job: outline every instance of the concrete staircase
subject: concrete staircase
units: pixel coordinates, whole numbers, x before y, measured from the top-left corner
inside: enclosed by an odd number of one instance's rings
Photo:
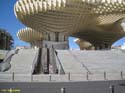
[[[109,50],[105,51],[107,50],[101,51],[82,51],[76,50],[72,51],[68,50],[57,50],[58,54],[58,56],[63,67],[66,74],[67,73],[69,72],[75,74],[81,73],[85,73],[89,71],[90,72],[94,74],[103,74],[104,72],[114,75],[112,74],[120,73],[122,70],[124,73],[125,69],[125,52],[120,50]]]
[[[112,74],[119,73],[121,72],[119,71],[125,71],[125,52],[123,52],[119,50],[112,50],[108,51],[72,51],[72,52],[76,57],[77,55],[77,59],[78,59],[84,64],[85,64],[92,73],[103,73],[104,71]]]
[[[6,72],[14,72],[19,74],[24,73],[22,74],[27,73],[32,73],[33,69],[32,71],[33,68],[34,60],[36,56],[37,52],[38,54],[38,49],[20,49],[18,52],[18,54],[15,54],[12,58],[10,64],[11,64],[11,68]]]
[[[60,61],[65,73],[69,73],[69,71],[72,75],[73,74],[86,73],[87,71],[82,65],[81,63],[77,62],[76,61],[76,60],[71,54],[69,50],[57,50],[58,54],[58,57]]]

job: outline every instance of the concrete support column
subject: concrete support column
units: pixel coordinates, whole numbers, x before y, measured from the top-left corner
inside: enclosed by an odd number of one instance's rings
[[[93,45],[95,46],[95,50],[100,50],[111,49],[111,44],[100,44],[98,45]]]
[[[95,50],[100,50],[100,47],[96,45],[95,46]]]
[[[103,49],[105,49],[105,45],[103,43],[102,48]]]
[[[30,42],[32,48],[38,47],[39,48],[47,48],[62,49],[68,49],[69,48],[68,37],[65,33],[53,32],[44,32],[42,33],[44,37],[43,38],[42,40],[37,40]]]
[[[102,50],[103,49],[101,44],[99,47],[99,50]]]
[[[104,44],[106,50],[107,49],[111,49],[111,44]]]
[[[44,40],[43,42],[43,46],[42,47],[48,48],[61,49],[68,49],[69,48],[68,43],[68,41],[61,42],[57,42],[49,41]]]
[[[66,33],[55,32],[47,32],[42,34],[46,34],[44,35],[45,37],[44,38],[42,47],[48,48],[61,49],[68,49],[69,48],[68,41],[68,36],[64,34]]]
[[[34,41],[30,43],[31,47],[33,48],[37,47],[38,48],[42,48],[43,44],[42,46],[43,42],[44,41],[40,40],[38,41]]]

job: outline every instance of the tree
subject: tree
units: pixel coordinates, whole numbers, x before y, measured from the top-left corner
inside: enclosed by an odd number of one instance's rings
[[[0,29],[0,49],[7,50],[9,50],[13,48],[14,41],[13,38],[10,33],[3,29]]]

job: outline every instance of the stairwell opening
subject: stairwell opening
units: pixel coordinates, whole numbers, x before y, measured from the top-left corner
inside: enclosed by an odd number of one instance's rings
[[[33,74],[58,74],[58,71],[57,66],[55,60],[56,62],[56,59],[54,55],[55,54],[55,50],[51,48],[39,48],[38,53],[37,61],[34,69]]]

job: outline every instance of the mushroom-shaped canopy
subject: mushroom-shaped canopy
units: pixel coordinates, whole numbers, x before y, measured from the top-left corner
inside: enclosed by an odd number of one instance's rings
[[[59,32],[71,32],[77,29],[73,29],[75,28],[80,24],[78,23],[82,23],[82,25],[86,25],[85,22],[88,23],[88,21],[84,19],[89,19],[94,17],[91,11],[95,6],[95,2],[91,2],[88,0],[18,0],[15,5],[15,9],[14,7],[16,17],[23,23],[27,26],[32,28],[36,30],[42,31]]]
[[[43,40],[43,36],[42,33],[41,33],[30,28],[26,28],[19,30],[17,34],[17,36],[18,36],[20,40],[31,43],[31,42],[39,40]]]
[[[95,31],[104,32],[108,29],[102,28],[100,28],[104,25],[109,25],[108,27],[111,28],[107,30],[109,30],[109,33],[113,26],[109,27],[111,25],[108,24],[112,24],[114,23],[125,16],[125,0],[18,0],[15,5],[15,9],[14,7],[16,17],[23,23],[27,26],[32,28],[38,31],[43,31],[48,32],[46,31],[53,32],[66,32],[70,34],[70,35],[79,32],[86,33],[86,31]]]
[[[82,31],[87,29],[90,28],[90,24],[91,24],[91,28],[97,28],[94,26],[105,24],[109,24],[115,22],[121,18],[125,17],[125,1],[123,0],[18,0],[15,5],[15,9],[14,7],[16,17],[22,22],[26,25],[32,28],[42,31],[62,32],[75,32],[81,30],[79,31],[83,30]]]
[[[64,32],[64,31],[66,28],[67,24],[69,24],[69,22],[67,22],[70,16],[66,15],[68,14],[62,13],[60,12],[64,12],[63,11],[63,7],[65,7],[66,0],[18,0],[15,5],[15,9],[14,7],[16,17],[23,23],[27,26],[40,31],[45,31],[60,32]],[[61,9],[62,11],[60,11]]]
[[[79,46],[81,50],[87,49],[85,50],[90,50],[94,49],[94,46],[90,43],[82,39],[77,39],[73,41],[76,42]]]

